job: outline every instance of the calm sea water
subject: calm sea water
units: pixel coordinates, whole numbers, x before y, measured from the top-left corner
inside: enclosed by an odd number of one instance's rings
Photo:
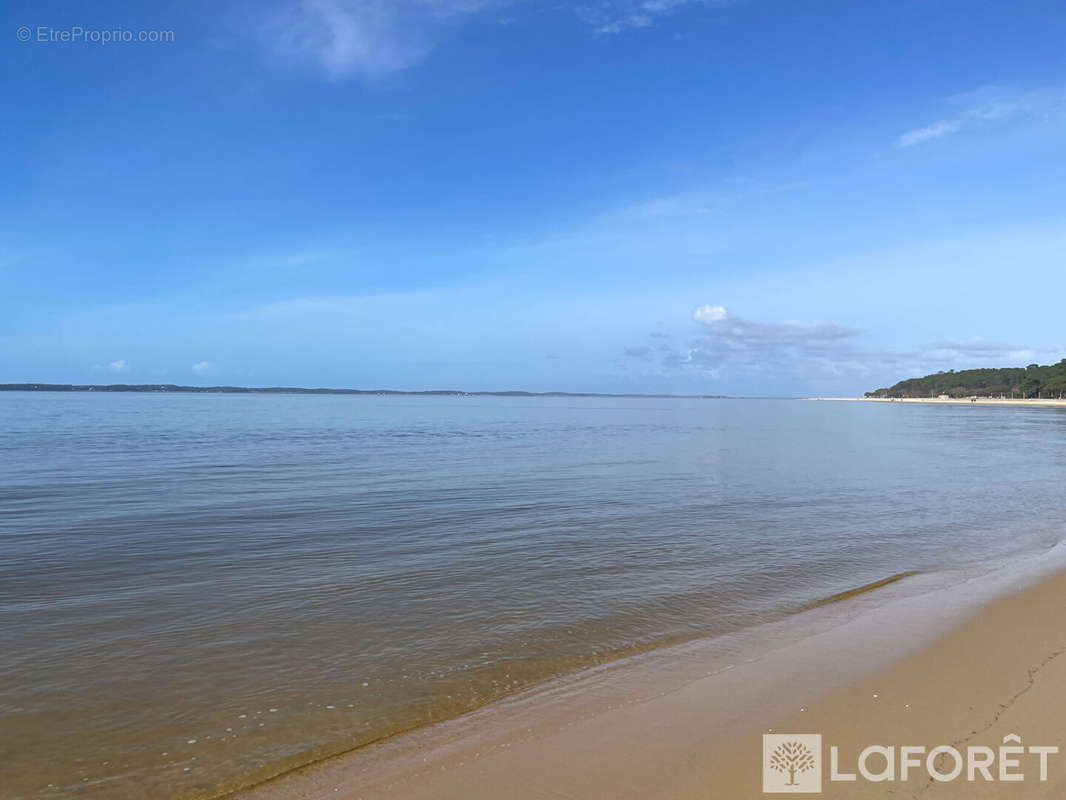
[[[317,757],[452,715],[563,672],[687,637],[713,635],[776,619],[820,598],[902,571],[939,569],[1048,546],[1062,536],[1066,512],[1066,414],[1061,410],[772,401],[0,393],[0,797],[205,797]]]

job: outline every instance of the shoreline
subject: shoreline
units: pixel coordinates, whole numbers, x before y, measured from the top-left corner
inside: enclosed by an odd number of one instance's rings
[[[768,730],[823,731],[843,746],[868,738],[874,744],[886,724],[901,744],[949,744],[966,732],[947,734],[1003,704],[1001,684],[1025,683],[1031,666],[1066,646],[1066,631],[1056,624],[1066,597],[1066,545],[1061,544],[943,586],[942,575],[912,575],[885,588],[801,613],[794,618],[718,639],[692,642],[613,663],[485,706],[469,714],[303,767],[231,796],[243,800],[288,800],[325,797],[398,798],[566,797],[570,798],[627,797],[706,798],[711,785],[726,798],[759,795],[761,734]],[[1031,742],[1066,747],[1063,735],[1036,718],[1016,731]],[[856,728],[856,698],[905,696],[923,699],[910,703],[873,703]],[[988,651],[980,678],[965,680],[984,641]],[[1053,685],[1039,706],[1064,711]],[[844,785],[852,798],[858,788],[871,793],[897,784]],[[958,692],[966,684],[983,703],[973,708]],[[1018,609],[1027,611],[1029,624],[1019,631]],[[939,676],[923,686],[916,678],[924,672]]]
[[[806,399],[813,401],[846,402],[896,403],[909,404],[987,406],[1007,406],[1031,408],[1036,407],[1061,407],[1066,408],[1066,399],[1055,399],[1051,398],[1043,399],[1008,399],[978,398],[972,401],[969,397],[963,398],[890,398],[868,397],[814,397]]]

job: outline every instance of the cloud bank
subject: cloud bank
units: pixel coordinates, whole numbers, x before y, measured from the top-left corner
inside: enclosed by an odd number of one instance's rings
[[[753,321],[728,312],[721,304],[697,306],[691,318],[695,325],[682,344],[636,345],[623,348],[624,363],[642,373],[665,377],[694,376],[733,382],[754,379],[761,384],[789,386],[848,377],[864,382],[896,377],[890,382],[943,370],[981,366],[997,367],[1031,362],[1052,363],[1063,356],[1062,348],[1034,348],[981,340],[931,342],[908,352],[865,346],[863,331],[831,322],[806,323],[794,322],[769,323]],[[648,336],[661,341],[661,333]]]
[[[860,331],[832,323],[805,324],[796,322],[774,323],[754,322],[732,314],[721,305],[703,305],[694,310],[693,319],[701,328],[684,350],[668,354],[663,358],[666,363],[715,375],[728,371],[775,373],[791,372],[799,365],[808,370],[813,366],[839,373],[839,362],[854,349],[853,341]]]

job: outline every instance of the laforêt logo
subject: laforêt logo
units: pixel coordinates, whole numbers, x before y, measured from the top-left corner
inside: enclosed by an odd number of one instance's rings
[[[952,745],[871,745],[842,753],[836,744],[829,747],[828,781],[833,782],[905,782],[912,780],[947,782],[958,780],[973,782],[1004,782],[1025,781],[1027,771],[1039,782],[1048,782],[1051,757],[1060,754],[1058,745],[1023,745],[1020,735],[1008,733],[997,748],[975,743],[961,749]],[[822,791],[822,734],[763,734],[763,793],[818,793]]]

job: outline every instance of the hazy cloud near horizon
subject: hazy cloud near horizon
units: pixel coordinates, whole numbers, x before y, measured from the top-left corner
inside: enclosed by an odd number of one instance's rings
[[[628,367],[661,376],[696,375],[731,381],[756,378],[763,382],[779,379],[783,388],[801,381],[894,374],[900,380],[949,369],[1017,365],[1019,361],[1033,360],[1051,364],[1066,355],[1066,346],[1034,348],[981,340],[931,342],[910,352],[863,346],[864,331],[831,322],[804,323],[791,321],[775,323],[756,322],[734,314],[719,305],[701,305],[694,310],[692,318],[696,324],[680,346],[664,345],[654,349],[643,344],[622,349]]]

